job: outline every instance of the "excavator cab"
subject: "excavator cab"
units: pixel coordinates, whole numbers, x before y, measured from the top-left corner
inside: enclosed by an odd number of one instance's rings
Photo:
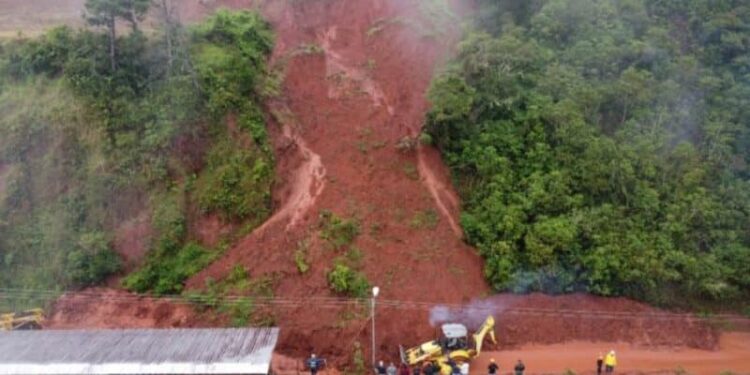
[[[441,330],[442,328],[443,337],[441,340],[441,345],[446,352],[463,349],[464,350],[468,349],[468,329],[462,324],[451,323],[442,325]]]

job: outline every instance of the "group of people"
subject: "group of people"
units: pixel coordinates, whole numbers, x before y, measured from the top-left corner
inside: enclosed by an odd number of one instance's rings
[[[597,375],[601,375],[602,371],[602,366],[604,366],[605,373],[610,374],[614,372],[614,369],[617,364],[616,354],[614,350],[610,350],[605,357],[600,353],[597,359],[596,363],[597,371]]]
[[[498,372],[500,367],[493,357],[491,358],[488,367],[487,371],[488,375],[496,375]],[[514,368],[514,375],[523,375],[525,369],[525,365],[521,359],[518,359]]]
[[[427,361],[421,366],[415,366],[411,368],[407,365],[403,363],[398,367],[392,362],[386,367],[383,361],[379,361],[374,368],[375,375],[440,375],[440,366],[434,362]],[[616,354],[614,350],[610,350],[605,356],[600,353],[596,361],[597,375],[601,375],[603,368],[606,374],[612,374],[617,364]],[[459,364],[452,360],[448,360],[447,364],[451,367],[451,375],[469,375],[469,362],[464,362]],[[325,359],[319,358],[313,353],[306,363],[312,375],[316,375],[317,373],[326,363]],[[487,375],[498,375],[500,368],[498,363],[492,358],[487,368]],[[515,375],[523,375],[526,368],[522,360],[519,359],[513,369]]]
[[[441,370],[439,365],[428,360],[424,364],[411,367],[403,363],[397,367],[392,361],[387,367],[383,361],[379,361],[374,369],[375,375],[439,375]],[[446,363],[451,367],[451,375],[469,375],[469,362],[457,363],[450,358]],[[499,366],[493,358],[488,368],[488,375],[497,375],[499,371]],[[525,368],[523,361],[519,359],[513,369],[515,375],[523,375]]]

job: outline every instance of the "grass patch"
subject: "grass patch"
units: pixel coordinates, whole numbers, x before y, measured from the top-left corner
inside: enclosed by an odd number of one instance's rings
[[[418,171],[416,167],[413,163],[409,162],[408,162],[403,165],[402,169],[408,178],[415,181],[419,179],[419,175]]]
[[[305,55],[324,54],[325,50],[319,44],[315,43],[303,43],[296,47],[292,53],[293,56]]]
[[[347,307],[342,310],[337,314],[337,318],[333,326],[336,329],[344,329],[354,322],[364,319],[368,317],[366,310],[363,305],[356,305]]]
[[[187,294],[188,299],[200,310],[204,312],[227,318],[233,327],[258,326],[268,326],[273,325],[275,320],[272,314],[258,310],[255,301],[258,297],[271,298],[274,294],[273,290],[278,279],[277,275],[267,275],[257,278],[251,278],[248,272],[241,266],[237,264],[226,278],[218,282],[207,279],[205,291],[201,292],[194,292]]]
[[[439,217],[437,213],[434,209],[427,209],[425,210],[417,211],[409,222],[409,226],[414,229],[435,229],[439,221]]]
[[[303,240],[298,242],[296,251],[294,255],[295,264],[300,274],[304,274],[311,268],[307,259],[309,248],[309,244],[308,240]]]
[[[360,227],[358,221],[352,218],[347,219],[340,217],[328,210],[323,210],[320,215],[320,238],[328,242],[335,250],[339,250],[351,244],[360,233]]]

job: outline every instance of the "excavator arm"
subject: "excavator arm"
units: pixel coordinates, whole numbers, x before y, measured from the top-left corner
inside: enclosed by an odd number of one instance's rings
[[[21,330],[40,329],[43,321],[43,309],[32,309],[19,313],[14,313],[0,314],[0,331]]]
[[[474,340],[475,344],[475,356],[480,355],[483,344],[484,339],[487,334],[490,333],[490,338],[493,344],[497,344],[494,330],[495,324],[494,316],[489,315],[480,327],[473,335]]]

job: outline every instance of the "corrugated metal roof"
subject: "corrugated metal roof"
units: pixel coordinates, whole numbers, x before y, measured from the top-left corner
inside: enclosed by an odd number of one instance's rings
[[[16,331],[0,333],[0,374],[218,374],[268,374],[272,354],[278,337],[278,328],[253,328],[249,329],[178,329],[162,330],[138,329],[134,330],[58,331]]]

